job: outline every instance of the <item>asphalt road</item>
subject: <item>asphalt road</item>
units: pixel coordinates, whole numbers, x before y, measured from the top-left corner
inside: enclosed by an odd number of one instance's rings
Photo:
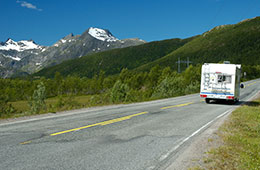
[[[55,114],[51,115],[9,122],[0,124],[0,170],[13,170],[20,169],[32,170],[41,169],[63,169],[78,170],[82,169],[93,170],[130,170],[153,169],[165,169],[174,159],[179,154],[185,150],[194,137],[198,135],[220,117],[226,114],[241,104],[246,102],[260,91],[260,80],[256,80],[245,83],[247,88],[241,89],[241,95],[240,102],[234,105],[222,103],[207,104],[196,94],[173,98],[133,104],[108,106],[86,109],[59,114]]]

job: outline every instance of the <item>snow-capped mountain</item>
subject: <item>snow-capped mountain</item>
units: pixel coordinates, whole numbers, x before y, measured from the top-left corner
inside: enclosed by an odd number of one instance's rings
[[[16,42],[13,40],[9,38],[5,43],[1,43],[0,46],[0,50],[12,50],[21,51],[35,49],[42,49],[43,47],[39,45],[38,45],[32,40],[24,40]]]
[[[128,39],[120,40],[113,36],[109,30],[91,27],[87,30],[81,35],[73,35],[72,33],[64,37],[55,43],[51,46],[41,46],[37,44],[31,40],[24,40],[16,42],[9,38],[6,42],[0,44],[0,77],[8,77],[19,74],[30,74],[40,70],[45,67],[55,65],[60,63],[66,60],[83,56],[89,54],[99,52],[116,48],[121,48],[130,46],[139,45],[145,43],[145,41],[138,39]]]
[[[88,31],[89,34],[93,37],[97,39],[102,41],[113,42],[118,41],[118,39],[113,36],[108,30],[98,29],[100,28],[95,28],[91,27]]]

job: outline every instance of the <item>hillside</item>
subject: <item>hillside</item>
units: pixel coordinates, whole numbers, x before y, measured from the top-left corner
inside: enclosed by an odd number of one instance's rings
[[[136,46],[129,47],[120,49],[116,49],[85,56],[80,58],[66,61],[58,65],[51,67],[46,68],[33,75],[36,75],[34,76],[54,77],[56,72],[60,72],[62,76],[73,75],[77,75],[83,77],[92,77],[96,74],[98,74],[102,69],[106,75],[111,75],[119,73],[123,68],[127,68],[130,70],[151,62],[164,56],[168,54],[182,46],[186,43],[190,41],[192,38],[188,39],[172,39],[160,41],[157,41]]]
[[[165,56],[157,60],[142,66],[136,70],[147,70],[151,68],[156,65],[160,65],[164,67],[169,66],[176,69],[177,65],[178,57],[182,60],[186,60],[188,56],[190,60],[193,64],[209,62],[218,62],[226,60],[231,61],[231,63],[240,63],[248,65],[253,65],[260,64],[260,17],[256,17],[256,18],[243,21],[237,24],[231,25],[224,25],[216,27],[209,31],[199,36],[191,41],[180,48]]]
[[[73,35],[72,33],[64,37],[51,46],[42,46],[37,44],[32,40],[22,40],[17,42],[9,38],[6,42],[0,42],[0,67],[4,68],[0,70],[0,77],[4,78],[30,74],[34,73],[46,67],[53,66],[70,59],[79,58],[86,55],[100,52],[118,48],[121,48],[138,45],[146,43],[145,41],[137,38],[133,38],[120,40],[113,36],[109,30],[91,27],[80,35]]]
[[[78,59],[70,60],[56,66],[47,68],[42,70],[34,75],[38,76],[53,77],[56,72],[60,72],[63,76],[74,75],[92,77],[97,74],[102,70],[108,75],[118,74],[123,68],[128,68],[129,70],[144,71],[148,71],[153,67],[157,65],[164,67],[169,66],[177,71],[177,62],[179,57],[183,60],[189,59],[194,65],[209,62],[220,62],[228,59],[232,63],[240,63],[244,65],[256,65],[260,64],[260,17],[255,17],[257,18],[250,19],[231,25],[224,25],[216,27],[209,31],[201,35],[187,39],[182,40],[180,39],[173,39],[154,42],[149,43],[133,47],[112,50],[91,55],[88,55]],[[186,68],[185,63],[181,66]]]

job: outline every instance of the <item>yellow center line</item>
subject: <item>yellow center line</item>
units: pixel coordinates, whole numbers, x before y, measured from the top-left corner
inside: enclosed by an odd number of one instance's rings
[[[102,126],[118,122],[130,119],[133,117],[139,116],[145,114],[149,113],[147,112],[140,112],[142,113],[137,113],[135,114],[122,117],[110,120],[97,123],[89,125],[76,128],[70,129],[63,131],[58,132],[50,134],[50,136],[54,136],[67,133],[79,130],[85,129],[91,127],[98,126]]]
[[[250,86],[256,83],[257,82],[252,82],[254,83],[251,83],[245,86],[246,87]]]
[[[187,103],[176,105],[159,108],[162,109],[167,109],[176,107],[180,107],[192,104],[195,102],[191,102]]]
[[[33,141],[26,141],[24,142],[19,143],[23,145],[31,143]]]

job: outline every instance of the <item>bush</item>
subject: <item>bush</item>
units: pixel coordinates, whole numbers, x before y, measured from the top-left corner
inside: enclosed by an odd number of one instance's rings
[[[80,107],[80,103],[79,103],[75,100],[75,96],[74,96],[71,94],[67,95],[69,96],[64,96],[60,95],[58,96],[58,100],[56,104],[55,103],[55,107],[59,110],[70,109],[68,110],[72,109],[75,109]]]
[[[152,96],[152,98],[161,98],[172,97],[182,95],[184,94],[184,86],[183,81],[184,83],[184,78],[179,76],[175,77],[167,77],[163,80],[159,84],[156,88]]]
[[[36,114],[36,113],[40,113],[41,111],[46,110],[46,105],[45,101],[46,97],[46,89],[43,83],[44,82],[39,82],[41,83],[37,85],[37,89],[35,90],[34,91],[32,98],[28,101],[30,107],[31,113]]]
[[[4,115],[8,115],[16,112],[15,108],[10,104],[8,104],[8,98],[5,96],[0,96],[0,117],[3,117]]]
[[[64,99],[62,95],[59,95],[58,98],[58,100],[56,104],[55,105],[56,108],[61,109],[65,104],[65,103]]]
[[[95,105],[106,104],[110,103],[110,93],[106,93],[108,92],[96,95],[93,95],[90,99],[90,105],[95,106]]]
[[[74,96],[72,95],[68,95],[64,102],[66,110],[67,109],[74,109],[79,108],[80,104],[76,101]]]
[[[184,94],[185,93],[186,94],[190,94],[199,92],[200,88],[200,83],[198,82],[194,82],[190,84],[185,88]]]
[[[126,95],[125,100],[127,102],[132,102],[143,101],[142,97],[143,99],[142,93],[139,92],[139,91],[131,89],[131,90],[128,91]]]
[[[111,88],[110,98],[113,103],[120,102],[125,102],[126,100],[127,94],[129,91],[130,90],[127,84],[122,83],[119,79],[114,85],[112,89]]]

